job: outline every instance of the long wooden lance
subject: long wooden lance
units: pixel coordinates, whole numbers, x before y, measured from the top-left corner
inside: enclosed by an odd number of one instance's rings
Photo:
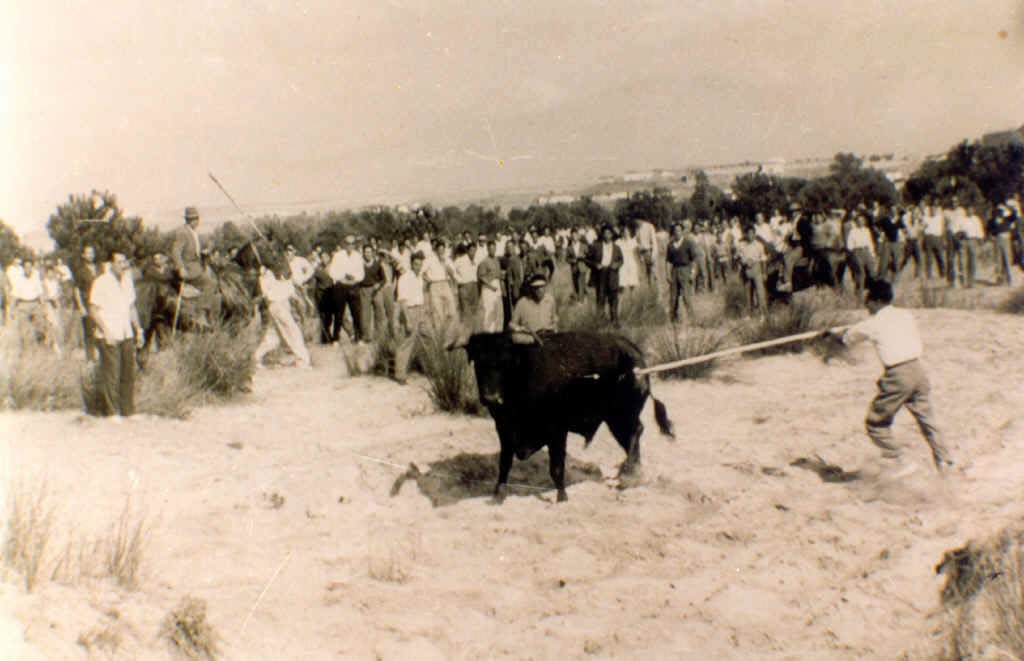
[[[736,355],[767,348],[817,338],[827,333],[839,335],[850,326],[839,326],[822,331],[818,330],[801,333],[774,339],[727,349],[711,353],[643,368],[635,368],[635,373],[639,376],[666,371],[705,362],[732,355]]]
[[[260,239],[267,240],[252,219],[251,215],[242,210],[235,200],[212,172],[207,172],[210,178],[230,201],[236,210],[246,218],[252,228]],[[263,264],[262,259],[256,246],[253,242],[251,245],[258,263],[262,266]]]

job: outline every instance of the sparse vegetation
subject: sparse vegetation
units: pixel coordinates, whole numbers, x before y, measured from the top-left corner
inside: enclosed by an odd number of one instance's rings
[[[113,655],[117,652],[123,641],[121,633],[111,626],[107,625],[100,627],[96,627],[86,632],[82,632],[77,639],[77,643],[81,646],[91,655],[94,651],[102,654]]]
[[[790,305],[773,308],[764,319],[754,321],[743,328],[743,343],[756,343],[816,330],[822,330],[842,324],[846,316],[832,304],[827,304],[821,295],[797,296]],[[805,343],[793,343],[759,350],[750,355],[772,355],[786,353],[800,353],[805,349]]]
[[[26,590],[31,592],[36,585],[54,530],[54,521],[56,509],[52,493],[46,482],[42,481],[34,489],[20,481],[11,487],[7,505],[7,520],[3,545],[3,559],[5,567],[22,575]]]
[[[69,585],[96,577],[110,577],[117,585],[130,589],[136,587],[149,530],[146,514],[132,508],[130,498],[106,535],[94,537],[76,535],[73,528],[59,536],[61,523],[57,520],[58,498],[47,482],[43,480],[33,487],[20,480],[12,486],[8,497],[3,544],[3,563],[6,568],[22,577],[27,591],[32,591],[43,577]],[[56,557],[51,553],[53,543],[60,538],[66,539]]]
[[[205,600],[187,596],[165,618],[162,626],[161,635],[168,640],[178,650],[190,658],[200,658],[215,659],[219,653],[219,638],[206,618],[207,606]]]

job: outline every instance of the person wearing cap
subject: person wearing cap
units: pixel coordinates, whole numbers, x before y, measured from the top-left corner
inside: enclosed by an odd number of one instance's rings
[[[873,443],[882,450],[884,459],[899,460],[902,455],[901,448],[893,443],[891,429],[895,415],[905,405],[914,417],[924,438],[930,447],[935,467],[941,472],[953,466],[954,462],[938,431],[930,400],[930,383],[920,359],[922,354],[922,342],[916,322],[910,311],[892,306],[893,286],[885,280],[871,280],[864,304],[871,316],[846,330],[839,339],[845,345],[867,340],[873,344],[885,371],[877,382],[878,392],[870,404],[865,422],[866,432]],[[912,470],[912,465],[902,470]]]
[[[357,288],[365,276],[364,260],[357,248],[355,236],[349,234],[344,239],[343,246],[336,251],[330,260],[327,270],[333,284],[328,294],[331,298],[334,314],[331,341],[338,342],[346,311],[352,316],[352,334],[354,342],[360,340],[360,314]]]
[[[535,333],[557,331],[557,324],[556,303],[554,297],[547,290],[548,279],[542,274],[535,274],[529,278],[527,285],[527,295],[521,298],[516,304],[509,323],[509,330],[516,331],[531,331]]]
[[[610,320],[614,324],[618,324],[619,292],[619,272],[623,264],[623,255],[621,249],[614,242],[614,230],[609,224],[602,227],[601,240],[591,245],[587,259],[587,263],[591,271],[591,285],[595,288],[597,304],[600,310],[607,306]]]
[[[184,215],[185,225],[174,232],[172,242],[171,249],[169,254],[177,274],[182,283],[182,297],[187,298],[193,298],[211,289],[213,284],[205,270],[202,258],[202,244],[198,232],[198,226],[200,222],[200,216],[196,207],[188,206],[185,210]]]

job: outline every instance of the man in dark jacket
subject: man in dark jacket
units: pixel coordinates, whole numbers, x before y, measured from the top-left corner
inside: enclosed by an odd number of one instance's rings
[[[595,290],[598,307],[602,308],[607,305],[611,322],[617,325],[619,321],[618,317],[619,297],[619,272],[623,263],[623,255],[621,249],[614,243],[614,229],[609,225],[604,225],[600,239],[591,246],[586,260],[591,272],[591,284]]]

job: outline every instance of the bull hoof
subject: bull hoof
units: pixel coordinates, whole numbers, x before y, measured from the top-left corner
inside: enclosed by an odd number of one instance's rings
[[[507,487],[504,485],[498,485],[495,489],[493,496],[494,504],[499,505],[503,504],[507,494]]]
[[[558,490],[557,495],[556,502],[561,503],[568,501],[568,497],[566,492],[563,488],[563,490]]]

